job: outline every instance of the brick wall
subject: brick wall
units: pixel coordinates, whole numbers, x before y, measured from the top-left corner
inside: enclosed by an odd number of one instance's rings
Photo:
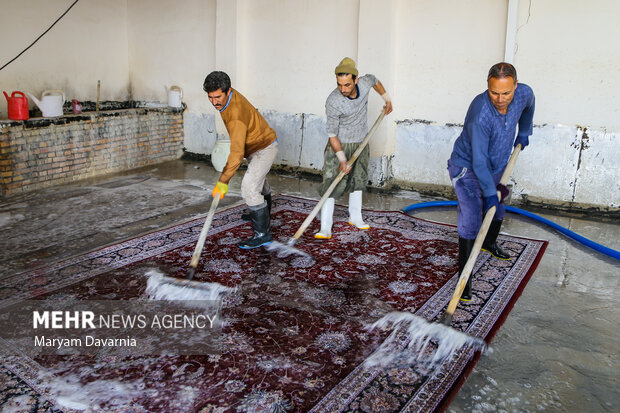
[[[147,165],[180,158],[183,147],[183,119],[182,110],[165,108],[136,108],[77,115],[69,115],[56,118],[35,118],[25,121],[0,121],[0,187],[2,195],[33,190],[104,174],[131,169]]]

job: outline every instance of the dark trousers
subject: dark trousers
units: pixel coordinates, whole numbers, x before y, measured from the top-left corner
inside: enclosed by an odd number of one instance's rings
[[[482,223],[483,217],[483,196],[478,179],[474,172],[468,168],[457,167],[448,162],[448,171],[458,200],[457,213],[457,221],[458,233],[461,238],[471,239],[475,239]],[[505,205],[501,203],[496,211],[493,220],[502,220],[505,214]],[[499,173],[494,176],[494,182],[497,186],[501,178],[502,173]]]

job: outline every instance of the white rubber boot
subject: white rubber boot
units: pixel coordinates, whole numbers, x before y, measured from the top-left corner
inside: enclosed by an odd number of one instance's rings
[[[321,208],[321,227],[320,231],[313,236],[317,239],[330,239],[332,235],[331,231],[333,220],[333,214],[335,202],[335,198],[328,198],[325,202]]]
[[[364,222],[362,216],[361,212],[362,206],[362,190],[358,191],[355,191],[349,194],[349,224],[355,226],[359,229],[365,230],[370,228],[370,226]]]

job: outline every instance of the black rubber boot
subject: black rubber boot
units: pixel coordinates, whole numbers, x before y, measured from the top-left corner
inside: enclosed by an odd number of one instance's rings
[[[482,246],[482,250],[484,250],[488,252],[496,258],[504,260],[510,260],[510,255],[499,246],[496,241],[500,231],[503,220],[493,220],[490,226]]]
[[[264,206],[263,208],[256,210],[250,210],[251,222],[254,232],[254,236],[240,243],[239,247],[243,249],[253,249],[268,244],[273,240],[270,231],[270,215],[268,206]]]
[[[264,194],[264,198],[267,203],[268,208],[271,215],[272,205],[272,197],[270,192],[269,194],[265,195]],[[251,221],[251,215],[249,211],[246,213],[242,214],[241,218],[245,221]]]
[[[467,239],[459,237],[459,246],[458,263],[459,275],[461,274],[468,260],[474,245],[476,239]],[[471,273],[460,298],[461,300],[466,301],[470,301],[472,298],[472,276]]]

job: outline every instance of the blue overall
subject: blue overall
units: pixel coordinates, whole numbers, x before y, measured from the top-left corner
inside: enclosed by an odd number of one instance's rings
[[[506,114],[500,114],[491,102],[487,91],[476,96],[469,107],[462,132],[455,142],[451,156],[448,162],[448,171],[458,199],[458,213],[457,222],[459,237],[469,239],[475,239],[483,220],[483,198],[497,194],[496,187],[506,166],[512,150],[518,126],[518,135],[527,137],[532,134],[535,99],[532,89],[525,84],[518,83],[513,99],[508,108]],[[493,219],[502,220],[505,213],[505,206],[501,203]]]

